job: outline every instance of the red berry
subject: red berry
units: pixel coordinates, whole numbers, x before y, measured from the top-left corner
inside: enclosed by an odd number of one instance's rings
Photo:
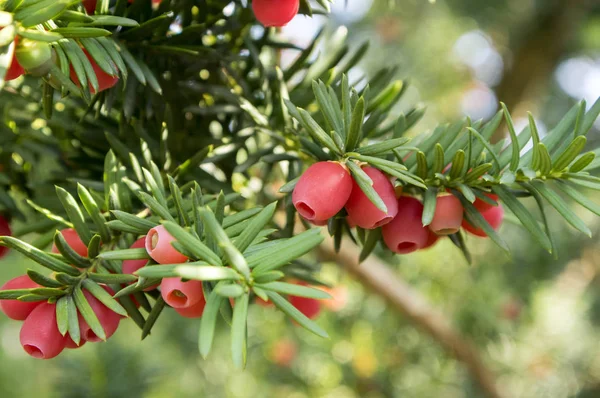
[[[147,259],[143,259],[139,260],[124,260],[122,263],[122,273],[127,274],[132,274],[141,268],[147,265],[148,261]],[[144,236],[139,239],[133,243],[130,247],[131,249],[138,248],[145,248],[145,243],[146,237]],[[157,284],[144,289],[144,291],[150,291],[155,289],[159,285]]]
[[[321,305],[319,301],[315,299],[295,296],[290,296],[289,299],[290,303],[295,307],[303,314],[310,319],[315,319],[321,311]]]
[[[175,308],[189,308],[204,300],[202,285],[202,281],[190,280],[186,282],[177,277],[172,278],[163,278],[161,285],[161,294],[166,303]]]
[[[270,351],[270,357],[273,362],[278,365],[281,366],[289,367],[297,356],[298,350],[297,344],[293,340],[287,339],[281,339],[274,344]]]
[[[87,290],[83,290],[83,293],[90,306],[100,322],[106,335],[106,339],[110,338],[116,331],[122,318],[122,316],[112,311],[97,299]],[[90,327],[80,314],[79,319],[79,325],[81,333],[81,338],[90,342],[98,342],[102,341]],[[103,286],[106,291],[114,296],[114,292],[110,288]]]
[[[40,303],[31,313],[23,323],[20,333],[20,342],[25,351],[32,357],[40,359],[48,359],[53,358],[60,354],[65,347],[66,342],[66,338],[60,334],[57,326],[56,315],[56,304]]]
[[[499,206],[490,208],[480,213],[483,217],[490,225],[494,230],[498,230],[502,223],[504,215],[504,210],[500,204]],[[467,231],[472,234],[476,236],[483,237],[487,237],[487,235],[482,229],[472,226],[465,218],[462,223],[462,227]]]
[[[12,232],[10,226],[8,222],[4,217],[0,215],[0,236],[11,236]],[[0,258],[4,257],[9,251],[9,248],[5,246],[0,246]]]
[[[327,220],[335,215],[343,208],[347,201],[352,190],[352,179],[348,171],[340,164],[336,162],[318,162],[309,167],[300,178],[293,192],[292,199],[294,205],[299,214],[306,219],[312,222],[316,221],[318,222]]]
[[[60,232],[67,243],[76,253],[83,257],[88,257],[88,248],[82,240],[74,229],[69,228],[61,231]],[[57,247],[53,244],[51,251],[54,253],[59,253]]]
[[[269,27],[273,26],[278,27],[284,26],[292,20],[297,15],[299,8],[299,0],[253,0],[252,5],[255,16],[259,22],[261,22],[264,26]]]
[[[392,222],[383,226],[382,231],[383,238],[388,248],[394,252],[401,254],[407,254],[423,248],[426,246],[429,240],[429,229],[423,226],[422,221],[423,206],[420,201],[412,197],[402,196],[398,201],[398,213]]]
[[[19,77],[25,73],[24,69],[19,63],[16,56],[16,52],[13,52],[11,63],[5,75],[4,80],[7,81],[13,80]],[[15,50],[18,43],[18,37],[15,38],[14,42]]]
[[[97,3],[97,0],[83,0],[82,3],[83,6],[88,14],[93,15],[95,12],[96,7]]]
[[[497,206],[499,205],[496,205],[490,204],[478,198],[477,198],[473,204],[476,209],[480,212],[482,212]],[[496,194],[490,193],[483,194],[492,200],[497,202],[499,198]]]
[[[151,229],[146,236],[145,241],[145,247],[149,255],[159,264],[178,264],[187,261],[187,257],[176,250],[171,244],[175,240],[169,233],[163,225],[160,225]]]
[[[322,305],[331,311],[336,312],[340,311],[347,305],[348,299],[348,289],[344,286],[340,286],[332,288],[324,288],[322,289],[333,297],[330,299],[325,299],[321,301]]]
[[[25,320],[34,309],[42,303],[40,302],[24,302],[16,300],[0,300],[0,310],[8,317],[14,320]],[[27,289],[41,287],[34,282],[27,275],[23,275],[10,280],[3,285],[0,290]]]
[[[321,305],[320,301],[315,299],[295,296],[289,295],[289,302],[297,309],[303,314],[310,319],[313,319],[317,317],[321,310]],[[304,281],[297,284],[304,286],[308,285]]]
[[[462,222],[464,209],[459,199],[452,194],[446,195],[438,196],[436,202],[436,209],[432,221],[429,226],[430,230],[439,235],[448,235],[456,233],[460,228]]]
[[[84,48],[83,51],[91,64],[98,81],[98,91],[100,92],[105,90],[111,88],[117,84],[119,77],[110,75],[101,69],[99,65],[96,62]],[[75,71],[71,65],[70,70],[70,76],[72,81],[80,88],[80,83],[75,72]],[[89,89],[91,94],[96,94],[94,88],[89,85]]]
[[[363,170],[373,181],[373,188],[380,196],[387,208],[387,214],[378,209],[363,192],[357,183],[353,180],[353,188],[345,207],[351,220],[358,226],[365,229],[372,229],[377,228],[391,222],[398,212],[398,204],[395,193],[394,187],[387,176],[378,169],[371,167],[364,167]]]
[[[65,337],[66,337],[66,339],[65,348],[70,349],[76,349],[82,347],[86,342],[86,340],[81,339],[79,345],[76,344],[70,336],[68,333]]]
[[[204,297],[202,296],[201,300],[195,304],[189,307],[185,308],[174,308],[177,313],[182,316],[186,318],[199,318],[202,316],[206,303]]]
[[[427,242],[424,247],[420,248],[423,249],[427,249],[431,247],[436,244],[439,239],[439,236],[430,230],[428,232],[428,238]]]

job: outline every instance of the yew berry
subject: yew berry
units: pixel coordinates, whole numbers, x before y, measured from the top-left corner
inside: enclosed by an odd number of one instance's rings
[[[96,7],[97,3],[97,0],[83,0],[82,3],[83,6],[88,14],[93,15],[95,12]]]
[[[143,267],[148,263],[148,259],[143,259],[139,260],[126,260],[122,262],[122,273],[127,274],[132,274],[139,269]],[[133,243],[130,247],[131,249],[140,248],[145,248],[146,237],[144,236]]]
[[[204,297],[202,296],[201,300],[195,304],[189,307],[185,308],[174,308],[177,313],[182,316],[186,318],[199,318],[202,316],[206,303]]]
[[[483,217],[490,225],[494,230],[498,230],[502,223],[504,215],[504,210],[500,204],[499,206],[490,208],[480,213]],[[483,237],[487,237],[487,235],[483,229],[477,228],[469,223],[465,218],[462,223],[462,227],[467,231],[472,234],[476,236]]]
[[[270,357],[273,362],[278,365],[281,366],[289,367],[297,356],[298,350],[297,344],[293,340],[287,339],[281,339],[274,344],[270,351]]]
[[[42,303],[37,306],[25,320],[20,331],[20,342],[23,348],[30,356],[40,359],[50,359],[55,357],[61,353],[65,347],[67,339],[61,335],[57,327],[56,314],[56,304]]]
[[[106,336],[106,339],[110,338],[116,331],[122,317],[108,308],[88,291],[83,289],[83,293],[90,306],[101,324]],[[82,339],[91,342],[100,342],[102,340],[90,327],[81,315],[79,317],[79,325]],[[103,287],[109,294],[114,295],[114,292],[109,288],[103,285]]]
[[[371,167],[364,167],[363,171],[370,177],[373,182],[373,188],[380,196],[387,208],[387,213],[378,209],[364,193],[357,183],[353,180],[353,186],[352,191],[345,206],[348,215],[355,224],[360,227],[366,229],[372,229],[377,228],[391,222],[398,212],[398,204],[394,187],[387,176],[378,169]]]
[[[267,27],[281,27],[286,25],[298,14],[300,0],[253,0],[252,5],[255,16],[257,20]]]
[[[459,199],[451,194],[437,196],[435,212],[432,221],[429,226],[430,230],[439,235],[448,235],[456,233],[460,228],[462,222],[464,209]]]
[[[323,290],[331,295],[333,297],[330,299],[325,299],[321,301],[322,305],[331,311],[336,312],[340,311],[347,305],[348,299],[348,289],[344,286],[336,286],[338,287],[322,289]]]
[[[83,51],[90,62],[97,79],[98,83],[98,92],[106,90],[116,85],[119,79],[118,76],[111,75],[107,73],[103,70],[100,67],[87,51],[88,50],[83,49]],[[80,88],[80,83],[75,71],[71,65],[70,70],[70,76],[72,81]],[[89,84],[89,89],[91,94],[96,94],[96,90]]]
[[[0,236],[10,236],[13,234],[12,233],[9,222],[4,217],[0,215]],[[5,246],[0,246],[0,258],[4,257],[9,251],[9,248]]]
[[[189,308],[204,300],[202,285],[202,281],[190,280],[185,282],[177,277],[172,278],[163,278],[161,285],[161,295],[167,304],[174,308]]]
[[[321,311],[321,303],[316,299],[294,296],[290,296],[289,299],[290,303],[303,314],[310,319],[315,319]]]
[[[81,256],[86,257],[88,256],[88,248],[82,240],[74,229],[69,228],[61,231],[60,232],[67,243],[75,252]],[[59,252],[56,246],[53,244],[51,251],[54,253],[58,253]]]
[[[318,162],[309,167],[301,176],[293,191],[292,200],[295,207],[299,214],[307,220],[314,222],[322,222],[334,216],[343,208],[347,201],[352,190],[352,179],[349,173],[344,166],[336,162]]]
[[[52,49],[50,45],[45,42],[26,39],[22,38],[19,41],[15,51],[16,58],[20,66],[28,73],[35,76],[42,76],[47,74],[54,63]]]
[[[439,239],[439,236],[430,230],[428,230],[428,239],[426,245],[421,248],[422,250],[427,249],[431,247],[436,244]]]
[[[86,342],[86,340],[81,339],[79,345],[77,345],[71,337],[67,333],[66,338],[65,348],[70,349],[76,349],[82,347]]]
[[[15,300],[0,300],[0,310],[8,317],[14,320],[25,320],[29,315],[41,302],[26,302]],[[23,275],[12,279],[5,283],[0,289],[1,290],[26,289],[41,287],[34,282],[26,275]]]
[[[176,250],[171,244],[175,240],[162,224],[151,229],[146,236],[145,241],[145,247],[149,255],[159,264],[178,264],[187,261],[187,257]]]
[[[473,204],[474,207],[480,212],[482,212],[497,206],[486,202],[478,198],[477,198]],[[499,198],[496,194],[490,193],[486,193],[485,196],[486,196],[490,199],[497,202]]]
[[[10,66],[9,66],[4,77],[4,80],[7,81],[13,80],[19,77],[25,73],[25,71],[18,61],[16,55],[16,50],[13,54]],[[16,37],[14,42],[15,50],[18,43],[18,37]]]
[[[398,213],[392,222],[383,226],[382,231],[383,238],[388,248],[394,252],[401,254],[407,254],[423,248],[426,246],[429,240],[429,229],[423,226],[422,221],[423,206],[421,202],[414,198],[406,196],[402,196],[398,201]]]

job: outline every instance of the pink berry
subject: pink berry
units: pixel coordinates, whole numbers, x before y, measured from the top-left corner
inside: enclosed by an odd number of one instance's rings
[[[177,313],[182,316],[186,318],[199,318],[202,316],[206,303],[204,297],[202,296],[201,300],[195,304],[189,307],[185,308],[174,308]]]
[[[122,262],[122,274],[131,274],[147,265],[148,261],[147,259],[142,259],[140,260],[126,260]],[[133,243],[130,247],[131,249],[140,248],[145,248],[146,237],[144,236]]]
[[[97,299],[87,290],[83,290],[84,295],[103,328],[107,339],[111,337],[116,331],[119,325],[121,319],[120,315],[112,311]],[[80,314],[79,317],[79,325],[82,339],[91,342],[98,342],[102,341],[90,327]],[[103,286],[104,289],[112,295],[115,293],[110,288]]]
[[[421,248],[422,250],[427,249],[431,247],[436,244],[439,239],[439,236],[430,230],[428,230],[428,238],[427,242],[424,247]]]
[[[448,235],[456,233],[460,228],[462,222],[464,209],[459,199],[453,195],[449,194],[437,197],[435,212],[432,221],[429,226],[430,230],[439,235]]]
[[[321,305],[319,301],[315,299],[295,296],[290,296],[289,299],[290,303],[303,314],[310,319],[315,319],[319,314],[321,310]]]
[[[0,236],[11,236],[12,232],[10,226],[8,222],[4,217],[0,215]],[[4,257],[9,251],[9,248],[5,246],[0,246],[0,258]]]
[[[343,208],[347,201],[352,190],[352,179],[348,171],[340,164],[336,162],[318,162],[309,167],[302,175],[293,191],[292,200],[295,207],[299,214],[306,219],[312,222],[322,222],[334,216]]]
[[[269,27],[273,26],[278,27],[284,26],[292,20],[297,15],[299,8],[300,0],[253,0],[252,5],[255,16],[259,22],[261,22],[264,26]]]
[[[24,302],[16,300],[0,300],[0,310],[5,313],[6,316],[14,320],[25,320],[34,309],[42,303],[40,302]],[[10,280],[3,285],[0,290],[27,289],[41,287],[34,282],[26,275],[23,275]]]
[[[422,221],[423,206],[420,201],[412,197],[402,196],[398,201],[398,213],[392,222],[383,226],[382,231],[383,238],[388,248],[394,252],[401,254],[405,254],[410,253],[425,247],[429,239],[429,229],[423,226]]]
[[[478,198],[477,198],[473,204],[476,209],[480,212],[482,212],[497,206],[490,204]],[[484,195],[496,202],[497,202],[499,198],[496,194],[491,193],[487,193]]]
[[[504,215],[504,209],[500,204],[499,206],[490,208],[486,210],[481,212],[481,214],[494,230],[498,230],[502,223]],[[475,236],[484,237],[488,236],[483,229],[477,228],[469,223],[465,218],[462,223],[462,227],[467,231]]]
[[[190,280],[186,282],[177,277],[172,278],[163,278],[161,285],[161,293],[163,298],[167,304],[174,308],[189,308],[204,300],[204,298],[201,281],[194,280]]]
[[[132,274],[141,268],[145,267],[149,261],[146,259],[142,259],[140,260],[124,260],[122,263],[122,273],[127,274]],[[146,237],[144,236],[133,243],[130,247],[131,249],[138,248],[145,248]],[[155,289],[159,285],[157,284],[144,289],[144,291],[150,291]]]
[[[68,333],[65,337],[66,337],[66,339],[65,348],[70,349],[76,349],[82,347],[86,342],[86,340],[81,339],[79,345],[76,344],[70,336]]]
[[[53,358],[60,354],[65,347],[66,342],[66,338],[60,334],[57,326],[56,317],[56,304],[42,303],[35,308],[23,323],[20,333],[20,342],[25,351],[32,357],[40,359],[48,359]]]
[[[74,229],[69,228],[61,231],[60,232],[67,243],[76,253],[83,257],[88,257],[88,250],[87,246],[81,239],[77,233]],[[59,252],[55,245],[53,245],[51,250],[54,254]]]
[[[189,259],[186,256],[177,251],[170,243],[176,241],[169,233],[162,224],[151,229],[146,236],[145,241],[145,247],[149,255],[159,264],[177,264],[185,262]]]
[[[345,206],[348,215],[355,224],[360,227],[366,229],[374,229],[391,222],[398,212],[398,204],[395,193],[394,187],[387,176],[378,169],[371,167],[364,167],[363,170],[373,181],[373,188],[380,196],[387,208],[387,213],[383,212],[377,208],[363,192],[357,183],[353,180],[353,186],[351,194]]]

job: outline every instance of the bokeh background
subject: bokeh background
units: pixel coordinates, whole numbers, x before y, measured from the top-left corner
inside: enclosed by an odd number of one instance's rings
[[[464,368],[417,328],[333,264],[323,264],[322,279],[339,287],[334,301],[317,321],[331,334],[331,340],[322,340],[295,326],[273,309],[251,306],[249,320],[249,359],[246,371],[234,371],[229,355],[229,334],[222,326],[215,349],[206,361],[196,353],[198,321],[183,320],[169,312],[162,317],[150,337],[140,344],[138,328],[126,320],[110,342],[86,346],[51,361],[36,361],[26,356],[18,343],[19,324],[0,317],[0,397],[72,398],[85,397],[111,398],[260,397],[314,398],[395,397],[483,397]],[[397,112],[418,101],[428,108],[425,118],[414,130],[415,134],[443,122],[467,115],[474,119],[489,118],[498,110],[498,100],[505,101],[514,114],[518,126],[526,124],[526,110],[533,111],[543,134],[577,101],[585,98],[590,106],[600,95],[600,3],[595,0],[347,0],[336,0],[331,19],[297,17],[281,34],[303,45],[325,25],[328,32],[346,28],[353,47],[369,41],[371,53],[352,75],[357,81],[362,73],[371,74],[380,67],[398,65],[397,75],[412,84]],[[514,253],[510,259],[486,240],[469,238],[475,260],[470,267],[450,242],[441,242],[429,251],[387,260],[395,271],[449,317],[459,330],[476,345],[485,361],[496,374],[509,397],[600,397],[600,249],[597,239],[587,239],[556,218],[552,224],[558,235],[558,260],[543,252],[519,226],[506,222],[501,231]],[[13,252],[0,263],[0,280],[4,281],[33,266]],[[576,210],[597,234],[600,230],[599,220],[580,208]],[[600,122],[589,135],[593,146],[600,141]],[[294,52],[282,54],[282,63],[293,61]]]

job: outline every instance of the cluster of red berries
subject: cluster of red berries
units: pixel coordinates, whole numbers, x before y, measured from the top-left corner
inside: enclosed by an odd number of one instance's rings
[[[387,212],[383,212],[374,205],[343,165],[337,162],[318,162],[308,168],[298,181],[293,191],[292,200],[297,211],[303,218],[316,225],[325,225],[329,219],[337,215],[342,209],[346,210],[348,223],[352,227],[357,226],[364,229],[373,229],[381,227],[384,241],[389,249],[397,253],[404,254],[432,246],[439,237],[456,233],[462,227],[467,231],[477,236],[487,236],[484,231],[469,224],[464,217],[464,210],[460,200],[453,195],[447,194],[438,196],[434,216],[429,226],[423,226],[422,219],[424,207],[418,199],[408,196],[398,196],[392,179],[381,171],[371,166],[366,166],[361,169],[372,179],[372,186],[387,208]],[[478,198],[474,203],[475,208],[480,211],[484,219],[495,229],[499,228],[505,213],[500,205],[494,206]],[[492,201],[498,200],[494,194],[487,194]]]
[[[49,359],[57,356],[66,348],[74,349],[82,346],[87,342],[97,342],[101,341],[79,313],[78,319],[81,336],[79,344],[75,343],[68,334],[63,336],[58,329],[56,317],[56,303],[40,302],[26,302],[15,300],[1,300],[0,308],[7,317],[15,320],[24,321],[20,333],[20,342],[25,351],[34,358]],[[100,322],[107,338],[111,337],[116,331],[122,318],[119,314],[115,313],[103,304],[90,293],[84,289],[83,294]],[[22,275],[11,280],[2,286],[1,290],[42,288],[26,275]],[[103,286],[108,293],[112,295],[115,294],[109,287]]]
[[[5,81],[13,80],[27,73],[36,76],[41,76],[48,73],[51,66],[55,61],[52,48],[48,43],[25,39],[20,39],[17,37],[14,42],[15,48],[11,62],[4,78]],[[119,79],[117,75],[111,75],[102,70],[97,63],[85,49],[82,49],[92,66],[97,78],[98,84],[98,92],[103,91],[116,85]],[[72,66],[70,67],[70,79],[80,88],[80,83]],[[89,89],[91,94],[96,94],[96,90],[90,84]]]
[[[299,0],[253,0],[252,5],[255,16],[257,20],[267,27],[281,27],[286,25],[298,14],[300,2]]]

